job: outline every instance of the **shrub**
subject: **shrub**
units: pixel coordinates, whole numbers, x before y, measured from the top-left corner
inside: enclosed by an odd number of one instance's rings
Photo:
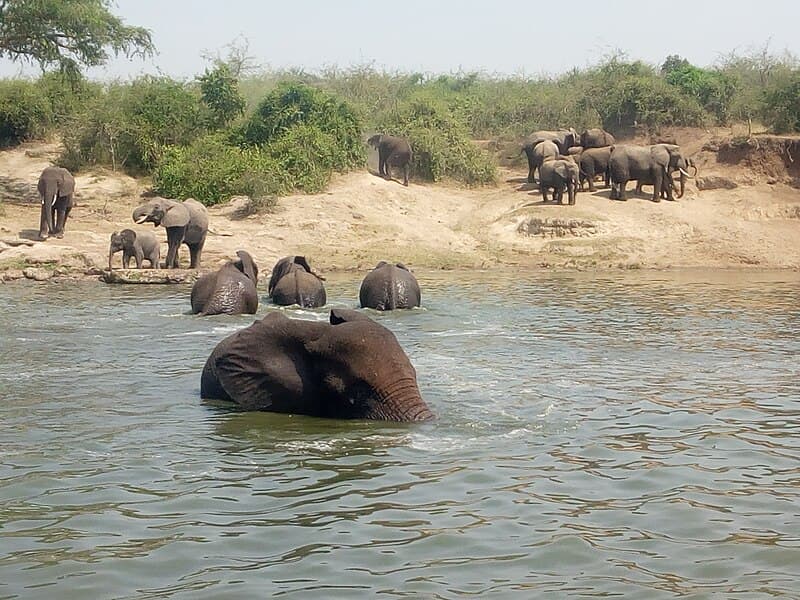
[[[211,128],[216,129],[224,127],[243,114],[246,103],[239,91],[238,82],[228,65],[220,62],[213,70],[207,70],[199,79],[202,100],[210,113],[209,124]]]
[[[23,80],[5,80],[0,83],[0,145],[6,146],[16,144],[39,137],[47,133],[53,122],[53,114],[49,103],[35,83]]]
[[[764,96],[764,113],[767,124],[777,133],[800,132],[800,72],[796,72],[785,81],[772,86],[766,92]]]

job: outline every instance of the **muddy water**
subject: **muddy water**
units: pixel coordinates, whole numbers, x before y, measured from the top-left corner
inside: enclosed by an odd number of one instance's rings
[[[798,598],[800,594],[800,282],[799,274],[616,273],[604,275],[439,274],[422,277],[424,310],[377,316],[399,338],[417,368],[421,390],[439,417],[435,422],[412,426],[243,413],[199,400],[199,370],[215,342],[252,321],[252,317],[189,317],[187,288],[50,284],[0,285],[0,598],[331,598],[418,597],[578,598],[605,596],[632,598]],[[346,276],[328,281],[328,298],[333,305],[354,306],[359,280]],[[325,319],[324,311],[290,311],[303,318]]]

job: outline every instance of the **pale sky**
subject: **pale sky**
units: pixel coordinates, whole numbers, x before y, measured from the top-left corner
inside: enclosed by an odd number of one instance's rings
[[[698,66],[707,66],[734,49],[743,52],[763,47],[767,40],[773,53],[786,50],[800,56],[800,1],[764,0],[752,3],[711,0],[652,2],[647,0],[539,2],[535,1],[409,0],[394,2],[347,0],[118,0],[113,11],[129,24],[150,28],[159,54],[148,60],[114,60],[106,67],[88,73],[94,79],[125,78],[146,73],[158,73],[189,79],[206,68],[201,53],[216,53],[237,38],[247,38],[250,53],[262,66],[316,69],[328,65],[349,66],[368,63],[390,70],[441,73],[476,70],[501,74],[557,74],[594,63],[615,50],[623,50],[631,58],[659,65],[668,54],[679,54]],[[25,69],[0,59],[0,76],[13,76],[20,73],[38,73],[38,69]]]

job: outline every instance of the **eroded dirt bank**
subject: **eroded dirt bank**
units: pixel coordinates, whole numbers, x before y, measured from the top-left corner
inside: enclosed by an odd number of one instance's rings
[[[273,212],[236,219],[228,206],[210,209],[212,233],[208,236],[203,261],[204,269],[214,268],[241,248],[248,250],[267,274],[278,257],[304,253],[319,271],[367,269],[380,260],[403,261],[415,269],[483,268],[496,265],[538,268],[622,269],[633,268],[800,268],[800,191],[796,187],[800,173],[792,151],[798,145],[776,137],[736,143],[701,132],[683,132],[678,140],[699,164],[699,179],[689,185],[685,197],[677,202],[651,203],[648,195],[621,202],[608,200],[608,190],[579,193],[576,206],[543,205],[537,191],[524,184],[524,169],[503,167],[497,187],[473,189],[413,182],[409,189],[362,171],[337,177],[325,194],[283,197]],[[96,276],[106,266],[109,238],[113,231],[135,226],[130,217],[148,183],[103,170],[77,176],[77,206],[72,212],[64,239],[32,242],[40,215],[35,181],[57,152],[56,144],[34,144],[0,152],[0,277]],[[163,242],[163,255],[166,251],[165,233],[156,229]]]

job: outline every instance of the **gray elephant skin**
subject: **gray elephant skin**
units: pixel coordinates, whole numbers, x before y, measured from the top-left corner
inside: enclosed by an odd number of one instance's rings
[[[366,142],[378,151],[378,161],[379,175],[386,178],[391,178],[391,167],[397,167],[403,169],[403,185],[408,187],[410,165],[412,158],[412,151],[410,143],[405,138],[382,134],[377,134],[370,137]]]
[[[540,167],[543,162],[556,158],[561,154],[558,146],[555,142],[548,140],[535,142],[529,142],[523,145],[522,151],[526,154],[528,160],[529,170],[527,181],[529,183],[535,183],[534,172]]]
[[[617,143],[614,137],[611,133],[599,128],[592,128],[583,131],[580,136],[580,145],[585,149],[609,147]]]
[[[569,128],[570,129],[550,130],[541,130],[533,132],[526,141],[534,146],[543,141],[553,141],[558,147],[559,153],[566,155],[571,147],[579,144],[579,135],[575,129]]]
[[[553,188],[553,200],[560,204],[563,200],[563,192],[566,190],[568,194],[568,204],[574,206],[579,176],[579,168],[573,157],[561,157],[551,160],[545,161],[540,168],[540,191],[544,202],[548,203],[547,189]]]
[[[360,303],[363,308],[371,308],[381,311],[412,308],[420,306],[421,294],[419,285],[414,275],[401,263],[390,264],[382,260],[363,280],[359,292]]]
[[[343,419],[366,419],[404,422],[421,421],[433,418],[433,414],[420,395],[415,370],[396,338],[389,330],[357,311],[333,308],[328,322],[290,319],[280,312],[273,312],[220,342],[206,361],[201,378],[201,394],[202,398],[234,401],[241,409],[289,413]]]
[[[192,287],[190,300],[193,313],[201,316],[223,314],[255,314],[258,307],[258,295],[257,291],[258,269],[256,264],[251,255],[243,250],[236,251],[237,259],[229,261],[216,271],[205,275],[198,279]]]
[[[38,192],[41,197],[41,208],[39,234],[39,239],[46,240],[51,234],[59,238],[63,238],[66,222],[73,205],[73,196],[75,189],[75,179],[68,170],[60,167],[51,166],[44,169],[39,178],[37,186]]]
[[[609,178],[608,168],[611,151],[611,147],[594,148],[586,149],[580,154],[579,160],[580,172],[580,189],[583,190],[584,182],[588,181],[588,188],[590,192],[596,191],[594,184],[594,180],[597,175],[604,175],[605,187],[609,186]]]
[[[202,250],[204,245],[208,229],[208,214],[206,208],[200,203],[192,199],[188,199],[183,202],[157,197],[135,209],[132,216],[134,221],[139,224],[147,222],[153,223],[155,227],[162,226],[166,229],[168,248],[165,268],[180,268],[178,255],[181,244],[186,244],[190,252],[190,269],[196,269],[200,266]]]
[[[297,305],[306,308],[316,308],[326,305],[327,299],[322,277],[313,272],[309,264],[304,256],[288,256],[279,260],[273,268],[268,287],[268,294],[272,299],[273,303],[284,306]]]
[[[131,229],[125,229],[111,234],[108,260],[108,269],[112,271],[112,258],[115,253],[122,251],[122,265],[124,269],[129,269],[130,259],[134,258],[137,269],[143,269],[143,260],[149,260],[151,270],[159,268],[160,252],[160,244],[154,233],[142,231],[138,232]]]
[[[613,145],[609,161],[609,168],[612,186],[611,199],[626,200],[626,183],[632,180],[654,185],[652,201],[659,202],[663,193],[668,200],[674,200],[673,191],[672,172],[680,171],[680,188],[678,198],[684,196],[686,179],[690,177],[688,170],[693,164],[690,159],[684,156],[679,146],[668,144],[658,144],[650,146]]]

